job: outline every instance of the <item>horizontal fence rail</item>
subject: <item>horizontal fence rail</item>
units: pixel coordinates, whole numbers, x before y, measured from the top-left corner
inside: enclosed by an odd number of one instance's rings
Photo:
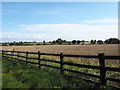
[[[120,59],[120,56],[105,56],[105,59],[114,59],[112,60]]]
[[[100,67],[98,66],[87,65],[79,64],[72,63],[68,62],[64,62],[64,64],[74,66],[87,68],[96,69],[100,69]]]
[[[104,53],[100,53],[97,55],[71,55],[60,53],[60,54],[44,53],[40,53],[40,51],[36,52],[15,51],[13,50],[14,51],[10,51],[0,50],[1,51],[3,52],[1,53],[3,57],[7,57],[10,61],[13,61],[13,59],[20,61],[26,62],[26,64],[30,63],[31,64],[36,64],[40,67],[39,68],[42,66],[53,68],[59,69],[61,74],[64,74],[64,71],[66,71],[74,73],[78,73],[78,74],[92,77],[100,79],[100,82],[98,82],[90,80],[83,78],[83,80],[88,82],[104,85],[106,85],[109,86],[106,84],[107,82],[108,81],[120,82],[120,79],[110,78],[111,77],[106,77],[106,71],[111,71],[120,72],[120,68],[114,67],[106,67],[105,65],[105,61],[106,59],[111,60],[120,60],[120,56],[105,56]],[[64,57],[70,57],[85,58],[95,58],[99,60],[99,66],[88,65],[80,64],[73,63],[69,62],[65,62],[64,59]],[[73,66],[83,68],[87,68],[100,70],[100,75],[96,75],[88,73],[86,73],[74,70],[71,70],[63,67],[64,65]],[[41,59],[41,55],[55,56],[59,56],[60,60],[61,61],[51,60],[45,59]],[[59,64],[59,67],[54,66],[45,64],[41,64],[41,61],[48,62],[56,63]],[[33,57],[28,57],[29,54],[34,54],[38,56],[37,58]],[[27,60],[29,59],[38,60],[38,62],[31,62]],[[26,55],[24,56],[20,55],[20,53],[24,53]],[[20,57],[25,58],[25,60],[19,59]],[[15,56],[18,58],[16,58],[12,57]],[[116,87],[119,88],[120,90],[120,87]],[[16,53],[18,54],[13,54]],[[10,55],[11,57],[9,57]]]

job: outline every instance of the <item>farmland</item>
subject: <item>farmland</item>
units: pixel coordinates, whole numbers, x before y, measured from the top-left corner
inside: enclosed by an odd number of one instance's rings
[[[118,52],[119,48],[118,44],[103,44],[101,45],[47,45],[31,46],[2,46],[2,49],[5,50],[12,50],[14,49],[16,51],[24,51],[35,52],[40,51],[42,53],[49,53],[60,54],[58,53],[63,52],[63,54],[67,54],[80,55],[98,55],[98,53],[105,53],[105,55],[118,55],[120,54]],[[77,63],[79,59],[80,62],[86,63],[84,64],[88,64],[92,62],[92,64],[97,65],[98,65],[98,60],[92,60],[92,61],[89,59],[82,58],[78,58],[76,59],[72,58],[72,60],[76,61]],[[109,60],[107,61],[106,59],[106,65],[119,66],[119,61],[116,61],[118,62],[111,60],[113,61]],[[48,57],[51,59],[55,58],[57,57]]]
[[[42,53],[50,53],[59,54],[61,52],[64,54],[79,55],[98,55],[98,53],[105,53],[105,55],[119,55],[118,51],[119,49],[119,48],[118,44],[103,44],[101,45],[47,45],[31,46],[2,46],[2,49],[5,50],[12,50],[14,49],[16,51],[23,51],[36,52],[40,51]],[[81,63],[82,62],[86,64],[88,64],[92,62],[92,64],[97,65],[98,65],[98,60],[92,60],[92,61],[89,59],[82,58],[78,58],[76,59],[72,58],[72,60],[73,60],[77,62],[78,62],[78,59]],[[108,61],[106,60],[107,61],[106,64],[106,65],[110,65],[119,66],[118,60],[117,62],[112,60],[113,61],[109,60]],[[57,57],[53,57],[51,56],[52,57],[51,59],[55,58]]]
[[[5,50],[13,50],[13,49],[17,51],[26,51],[35,52],[39,51],[43,53],[57,53],[57,54],[61,52],[65,53],[63,54],[67,54],[82,55],[97,55],[99,53],[105,53],[105,55],[116,55],[120,54],[118,52],[119,49],[118,44],[103,44],[101,45],[47,45],[31,46],[2,46],[2,49]]]

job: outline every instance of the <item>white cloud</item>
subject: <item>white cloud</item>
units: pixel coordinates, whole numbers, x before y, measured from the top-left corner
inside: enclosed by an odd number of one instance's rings
[[[22,27],[24,31],[31,32],[36,32],[37,34],[39,33],[42,38],[43,39],[48,40],[53,39],[57,39],[55,38],[60,37],[68,40],[69,38],[69,40],[76,39],[82,39],[86,40],[97,39],[102,39],[104,40],[111,37],[116,37],[117,39],[118,35],[118,25],[115,24],[111,25],[91,25],[83,24],[85,25],[79,24],[39,24],[35,25],[17,25],[21,27]]]
[[[38,35],[33,36],[36,38],[34,39],[41,39],[41,37],[42,36]]]
[[[54,40],[60,37],[61,38],[68,40],[78,39],[81,40],[101,39],[103,40],[113,37],[118,38],[118,25],[116,24],[104,24],[104,23],[116,23],[117,21],[118,20],[108,19],[101,19],[99,20],[93,21],[93,20],[91,21],[87,20],[83,22],[90,23],[99,23],[99,24],[91,24],[93,25],[85,24],[44,24],[28,25],[16,25],[20,27],[19,31],[21,28],[21,31],[13,32],[14,33],[10,32],[3,32],[3,34],[0,34],[0,39],[2,38],[3,41],[40,41],[47,40],[45,41]],[[103,23],[103,24],[102,24],[100,23]],[[14,31],[16,31],[15,29]]]
[[[90,31],[94,31],[95,32],[97,30],[104,31],[104,29],[108,30],[109,28],[109,30],[114,29],[118,29],[116,27],[118,26],[116,25],[92,25],[82,24],[84,25],[80,24],[39,24],[35,25],[17,25],[23,28],[23,30],[30,31],[35,31],[33,32],[37,31],[41,31],[39,32],[43,31],[48,32],[46,31],[51,31],[52,33],[52,31],[56,32],[60,32],[71,31],[71,32],[78,31],[82,32],[85,31],[85,32]]]
[[[118,20],[116,19],[100,19],[98,20],[86,20],[83,22],[88,23],[118,23]]]
[[[0,35],[0,41],[2,38],[2,32]]]
[[[40,41],[42,39],[40,35],[38,34],[34,34],[26,33],[28,34],[18,33],[14,33],[10,32],[12,33],[8,32],[3,32],[3,33],[2,37],[0,34],[0,39],[1,37],[3,42],[6,41],[37,41],[35,40]]]

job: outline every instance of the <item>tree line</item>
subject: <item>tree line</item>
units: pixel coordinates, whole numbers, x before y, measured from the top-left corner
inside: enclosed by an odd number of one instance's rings
[[[70,41],[63,40],[60,38],[58,38],[58,39],[51,42],[49,43],[56,44],[67,44],[65,43],[72,44],[84,44],[86,41],[86,43],[89,42],[88,44],[119,44],[120,42],[120,40],[116,38],[114,38],[106,39],[105,41],[99,40],[93,40],[89,41],[81,40],[82,41],[78,40],[74,40]]]
[[[105,41],[101,40],[93,40],[89,41],[81,40],[74,40],[70,41],[62,40],[61,38],[57,38],[59,39],[47,42],[45,40],[42,42],[35,42],[37,41],[31,42],[24,42],[20,41],[22,42],[17,42],[13,41],[13,42],[2,43],[2,46],[20,46],[23,45],[21,46],[25,45],[23,46],[36,45],[76,45],[83,44],[81,45],[86,44],[120,44],[120,40],[116,38],[114,38],[106,39]]]

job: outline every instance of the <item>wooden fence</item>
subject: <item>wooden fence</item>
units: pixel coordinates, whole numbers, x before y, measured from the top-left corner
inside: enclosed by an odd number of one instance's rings
[[[106,71],[109,71],[120,72],[120,68],[114,67],[107,67],[105,66],[105,62],[106,58],[108,60],[120,60],[120,56],[105,56],[104,53],[100,53],[97,55],[70,55],[61,53],[59,54],[43,53],[39,52],[41,51],[35,52],[30,52],[14,51],[15,50],[11,51],[6,51],[2,50],[2,56],[5,57],[10,58],[10,60],[17,59],[15,60],[26,62],[26,64],[29,63],[33,64],[37,64],[39,67],[39,69],[42,65],[43,66],[54,68],[59,69],[61,74],[64,74],[64,70],[65,71],[81,74],[87,76],[88,76],[100,79],[100,82],[98,82],[91,80],[81,78],[83,79],[83,80],[91,83],[98,84],[107,85],[108,87],[107,82],[107,81],[111,81],[116,82],[120,84],[120,79],[111,78],[106,76]],[[99,59],[99,65],[101,66],[97,66],[89,65],[79,64],[67,62],[64,61],[64,57],[72,57],[87,58],[92,58]],[[74,66],[84,68],[96,69],[100,70],[100,75],[96,75],[88,73],[86,73],[74,70],[67,69],[63,67],[65,65]],[[57,56],[59,56],[60,60],[61,61],[49,60],[45,59],[41,59],[41,55]],[[53,66],[51,65],[41,64],[41,61],[56,63],[60,64],[60,67]],[[28,54],[34,54],[38,56],[37,58],[32,57],[28,57]],[[31,62],[27,60],[30,59],[38,60],[38,62]],[[25,56],[21,56],[20,53],[23,53],[27,55]],[[19,59],[19,57],[21,57],[25,58],[25,60]],[[17,56],[17,58],[15,58],[12,56]],[[11,52],[11,54],[8,54],[8,52]],[[114,88],[119,88],[120,90],[120,87],[116,87]],[[14,54],[14,53],[18,53],[19,54]],[[9,56],[10,56],[12,57],[8,57]]]

